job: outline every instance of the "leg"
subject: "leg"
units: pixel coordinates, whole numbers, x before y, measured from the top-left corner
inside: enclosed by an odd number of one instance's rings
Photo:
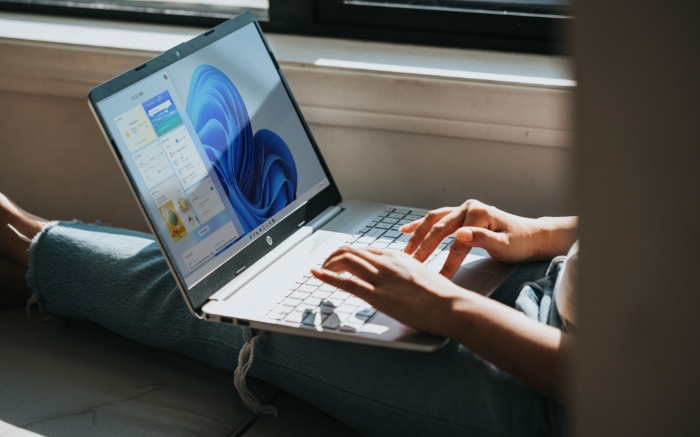
[[[0,256],[10,259],[24,266],[28,265],[28,251],[29,244],[27,240],[31,240],[42,228],[47,221],[24,211],[13,203],[7,197],[0,193]]]
[[[155,241],[150,235],[103,226],[90,225],[74,222],[47,225],[30,249],[31,258],[28,280],[40,309],[51,316],[64,319],[90,321],[139,342],[191,356],[228,370],[235,370],[239,350],[244,343],[244,331],[235,327],[204,322],[190,314]]]
[[[29,241],[41,230],[45,220],[27,213],[19,208],[0,192],[0,309],[24,305],[31,294],[25,279],[27,271]]]
[[[267,333],[259,345],[250,374],[274,384],[310,402],[366,435],[471,433],[481,435],[497,433],[504,435],[557,434],[561,427],[562,414],[559,407],[492,366],[461,346],[453,344],[436,353],[424,354]],[[233,370],[243,339],[243,331],[239,328],[200,321],[188,313],[155,243],[150,236],[133,232],[74,223],[48,225],[32,246],[29,278],[40,306],[46,312],[57,317],[90,320],[138,341],[197,357],[217,366]]]
[[[265,333],[250,374],[265,380],[311,403],[364,435],[390,436],[395,435],[505,435],[510,436],[561,435],[565,418],[562,406],[542,396],[459,345],[451,343],[436,353],[421,353],[269,333]]]
[[[453,343],[434,353],[421,353],[319,340],[265,332],[251,374],[267,381],[306,400],[357,430],[364,435],[546,435],[560,435],[565,427],[565,412],[563,406],[546,398],[480,358],[463,346]],[[523,283],[544,277],[549,262],[522,264],[512,277],[497,289],[493,298],[506,297],[514,301]]]

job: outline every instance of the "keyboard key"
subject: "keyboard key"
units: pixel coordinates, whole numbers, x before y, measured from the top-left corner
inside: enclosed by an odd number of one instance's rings
[[[365,234],[365,237],[372,237],[376,238],[380,236],[384,233],[385,230],[383,229],[379,229],[375,228],[373,229],[372,229]]]
[[[298,291],[294,291],[290,297],[296,299],[302,300],[306,299],[309,295],[309,294],[304,292]]]
[[[333,297],[329,297],[326,301],[326,302],[330,302],[333,306],[335,308],[337,308],[343,305],[345,301],[344,299],[335,298]]]
[[[323,321],[322,319],[322,315],[318,312],[314,313],[311,313],[305,314],[302,322],[302,325],[311,326],[317,326],[321,325]]]
[[[336,290],[332,295],[333,298],[340,299],[344,300],[350,297],[351,295],[350,293],[340,290]]]
[[[392,228],[393,223],[389,223],[381,222],[379,224],[378,222],[375,228],[378,229],[388,230]]]
[[[340,331],[349,332],[357,332],[361,328],[364,323],[365,322],[351,317],[350,319],[344,322],[340,329]]]
[[[323,301],[319,307],[321,313],[326,314],[330,314],[334,312],[335,312],[336,306],[330,302],[328,301]]]
[[[406,243],[402,242],[394,242],[387,247],[388,250],[397,251],[403,251],[406,246]]]
[[[352,296],[345,302],[351,305],[359,306],[365,303],[363,300],[355,296]]]
[[[303,301],[300,299],[295,298],[291,297],[287,297],[282,303],[283,305],[287,305],[295,307]]]
[[[403,208],[396,208],[394,211],[395,213],[400,214],[406,215],[411,213],[411,210]]]
[[[355,314],[355,317],[360,318],[365,318],[365,320],[369,318],[375,314],[376,310],[375,309],[370,307],[371,308],[365,308],[359,311]]]
[[[411,235],[409,234],[404,234],[402,233],[395,241],[407,243],[411,237]]]
[[[297,290],[297,292],[307,293],[312,293],[317,290],[318,287],[317,286],[313,286],[306,284],[302,284]]]
[[[349,314],[347,315],[353,314],[357,311],[358,307],[356,305],[352,305],[347,303],[344,303],[343,305],[336,309],[335,313],[342,313]]]
[[[359,234],[354,234],[348,238],[348,239],[345,244],[348,245],[349,245],[355,242],[360,238],[362,237],[362,234],[361,234],[357,233]]]
[[[378,240],[379,241],[376,241],[369,246],[371,248],[384,250],[385,249],[389,246],[389,244],[385,242],[382,242]]]
[[[313,312],[317,309],[318,305],[319,304],[313,304],[305,302],[303,302],[295,309],[303,312],[307,311],[309,312]]]
[[[330,314],[322,323],[323,328],[326,329],[334,330],[338,329],[341,325],[342,322],[339,316],[340,315],[333,313],[335,314]]]
[[[392,213],[387,216],[387,217],[399,220],[404,218],[404,215],[402,214]]]
[[[275,320],[282,320],[290,313],[294,310],[294,307],[285,305],[277,305],[273,310],[268,313],[267,318]]]
[[[414,221],[422,218],[423,216],[412,214],[408,214],[410,215],[406,215],[405,218],[407,220]]]
[[[388,217],[387,217],[383,219],[381,223],[391,224],[391,225],[395,224],[399,222],[399,219]]]
[[[313,297],[308,297],[303,301],[303,305],[304,304],[316,307],[317,306],[321,304],[322,300],[321,298]]]
[[[375,237],[364,236],[360,238],[359,238],[355,244],[352,245],[355,247],[356,247],[361,244],[365,244],[368,245],[373,243],[376,239]]]
[[[322,285],[323,283],[324,282],[315,277],[310,277],[306,282],[307,285],[318,286]]]
[[[285,318],[285,322],[286,321],[290,323],[300,323],[303,321],[304,317],[304,312],[295,311],[291,313]]]
[[[331,292],[327,291],[316,290],[312,295],[313,297],[321,299],[325,299],[331,296]]]
[[[381,238],[394,239],[401,236],[401,235],[405,235],[402,232],[394,230],[388,230],[383,234]]]
[[[332,292],[337,290],[337,287],[334,286],[326,283],[323,283],[319,288],[319,290],[324,291],[328,291]]]

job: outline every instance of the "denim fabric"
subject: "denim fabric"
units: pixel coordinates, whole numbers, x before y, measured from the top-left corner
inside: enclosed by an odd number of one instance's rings
[[[507,436],[562,435],[566,414],[560,404],[545,398],[460,345],[453,343],[434,353],[422,353],[359,345],[266,332],[262,334],[250,375],[267,381],[313,404],[364,435],[448,435]],[[234,370],[240,349],[249,338],[248,331],[232,326],[200,321],[189,313],[155,241],[149,235],[102,226],[62,222],[46,227],[30,247],[31,263],[28,278],[40,309],[53,317],[94,322],[136,341],[191,356],[221,368]]]
[[[515,308],[521,311],[529,317],[539,321],[556,327],[565,332],[571,332],[575,327],[565,324],[559,314],[554,299],[554,290],[557,278],[561,271],[566,257],[560,256],[552,260],[546,272],[545,276],[535,281],[523,283],[519,294],[515,303]]]

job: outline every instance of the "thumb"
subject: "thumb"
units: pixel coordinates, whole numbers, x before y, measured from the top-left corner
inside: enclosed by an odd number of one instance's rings
[[[478,227],[464,227],[457,230],[454,237],[461,243],[468,246],[482,248],[486,250],[489,254],[498,253],[503,246],[507,244],[505,234]]]

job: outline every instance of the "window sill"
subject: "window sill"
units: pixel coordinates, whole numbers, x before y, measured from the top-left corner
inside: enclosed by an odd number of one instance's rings
[[[269,34],[266,35],[308,121],[313,124],[392,131],[554,147],[570,147],[570,108],[575,83],[571,77],[571,62],[568,58],[488,52]],[[0,72],[0,90],[84,99],[90,88],[200,33],[202,29],[0,13],[0,59],[7,63]]]

